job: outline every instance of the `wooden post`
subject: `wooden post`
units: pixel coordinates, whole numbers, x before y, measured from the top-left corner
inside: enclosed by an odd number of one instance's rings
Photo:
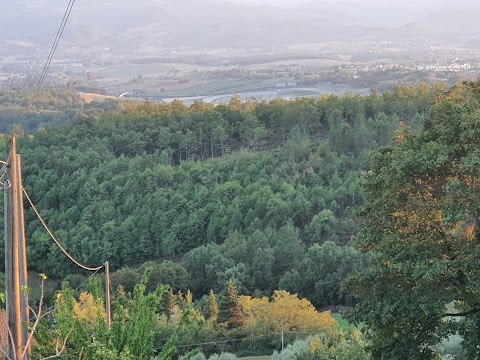
[[[17,182],[18,210],[17,208],[18,220],[17,222],[19,239],[19,267],[20,275],[19,273],[21,291],[20,295],[21,299],[21,308],[22,330],[22,348],[25,347],[28,340],[28,330],[25,324],[29,322],[29,310],[27,304],[28,299],[24,290],[28,285],[27,258],[26,249],[26,238],[25,233],[23,191],[21,161],[21,156],[17,154]],[[27,352],[30,353],[30,346]]]
[[[6,176],[4,184],[5,222],[5,265],[6,299],[6,307],[7,325],[12,337],[12,342],[7,336],[8,342],[7,352],[10,359],[17,359],[16,354],[17,346],[16,337],[17,331],[15,311],[16,306],[14,273],[13,268],[14,255],[13,244],[13,209],[12,168],[12,160],[11,162],[12,153],[10,153],[7,161]]]
[[[284,333],[282,330],[281,335],[281,344],[282,342],[281,347],[282,347],[281,352],[282,360],[285,360],[284,342]]]
[[[10,359],[20,360],[26,344],[27,338],[27,330],[23,323],[28,321],[28,314],[25,296],[21,286],[27,286],[25,235],[24,227],[22,191],[21,178],[20,159],[16,152],[16,140],[14,136],[10,143],[6,171],[6,180],[4,184],[5,198],[5,260],[7,311],[7,324],[12,336],[12,341],[8,343],[8,352]]]
[[[111,313],[111,298],[110,287],[111,289],[110,282],[110,274],[109,263],[108,261],[104,263],[105,267],[105,282],[106,286],[105,293],[106,311],[107,323],[107,327],[110,331],[111,327],[111,320],[112,322]]]

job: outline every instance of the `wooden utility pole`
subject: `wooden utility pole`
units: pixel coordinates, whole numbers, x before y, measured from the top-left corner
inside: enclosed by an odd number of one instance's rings
[[[21,160],[16,151],[16,140],[14,136],[9,143],[9,153],[6,164],[6,176],[4,184],[5,202],[5,259],[7,323],[12,336],[12,341],[8,343],[8,354],[11,359],[21,360],[26,346],[28,335],[27,329],[25,324],[29,321],[27,302],[24,289],[27,285],[27,272],[25,232],[23,210],[23,199],[21,173]]]
[[[106,309],[107,327],[110,331],[111,327],[111,323],[112,319],[111,314],[111,298],[110,287],[111,289],[110,280],[110,274],[109,263],[108,261],[104,263],[105,267],[105,287],[106,285],[105,292],[106,296],[105,297]]]

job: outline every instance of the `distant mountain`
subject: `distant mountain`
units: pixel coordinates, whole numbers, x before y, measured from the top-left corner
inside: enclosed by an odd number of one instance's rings
[[[426,17],[418,22],[408,24],[405,29],[412,34],[430,37],[437,40],[445,39],[452,40],[456,40],[467,37],[475,37],[480,36],[480,27],[478,20],[480,17],[480,10],[470,10],[464,9],[454,11],[442,12],[436,13]]]
[[[480,49],[480,38],[476,38],[469,40],[464,43],[464,47],[466,48],[473,49]]]
[[[411,0],[397,4],[391,1],[327,0],[316,0],[291,8],[286,7],[287,0],[281,6],[265,6],[233,0],[120,0],[112,1],[83,0],[75,5],[62,41],[62,46],[75,46],[83,48],[110,47],[114,51],[140,52],[161,47],[220,48],[278,48],[300,43],[314,43],[339,40],[353,42],[366,39],[373,40],[410,40],[420,39],[428,41],[480,36],[480,28],[477,24],[480,6],[471,0],[457,0],[454,5],[446,0],[415,2]],[[64,0],[24,0],[4,3],[0,18],[0,41],[16,41],[22,44],[29,43],[46,48],[52,43],[63,14],[65,4]],[[261,0],[265,3],[272,3],[272,0]]]
[[[342,15],[329,9],[310,11],[304,8],[292,9],[273,7],[248,5],[208,0],[158,1],[138,0],[134,2],[118,1],[97,2],[92,0],[85,0],[73,9],[72,16],[63,38],[67,44],[84,47],[104,46],[108,43],[126,48],[147,46],[153,43],[158,46],[207,48],[224,47],[258,47],[269,48],[288,45],[298,42],[311,42],[335,40],[340,38],[359,39],[357,32],[344,27]],[[45,0],[28,1],[8,5],[9,16],[4,11],[0,17],[1,29],[0,40],[15,38],[45,46],[51,43],[62,16],[62,8],[57,0],[51,2],[45,7]]]

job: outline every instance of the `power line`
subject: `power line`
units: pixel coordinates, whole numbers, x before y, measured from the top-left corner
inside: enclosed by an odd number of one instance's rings
[[[216,341],[212,342],[197,343],[193,344],[188,344],[176,345],[176,348],[182,348],[198,346],[209,345],[213,345],[222,343],[226,343],[245,340],[256,338],[261,338],[268,337],[276,335],[280,335],[280,333],[273,333],[269,334],[259,335],[240,338],[232,339]],[[162,350],[165,346],[156,349],[158,352],[158,350]]]
[[[27,106],[27,116],[31,112],[34,103],[39,93],[42,84],[44,80],[49,68],[54,55],[64,31],[67,22],[69,18],[71,12],[76,0],[70,0],[65,11],[63,18],[54,41],[51,48],[50,52],[48,56],[37,85],[34,94],[32,98]]]
[[[100,270],[103,266],[103,263],[101,266],[95,267],[94,268],[83,265],[70,255],[57,239],[48,227],[35,206],[33,202],[27,193],[24,187],[22,187],[23,192],[25,195],[32,208],[48,233],[57,245],[68,258],[78,266],[86,270],[91,271],[96,271]]]
[[[213,345],[222,343],[226,343],[245,340],[257,338],[261,338],[273,336],[277,335],[281,335],[281,333],[269,333],[271,334],[257,335],[241,338],[223,340],[208,342],[199,343],[187,344],[176,345],[177,348],[184,348],[198,346],[209,345]],[[287,331],[283,333],[286,335],[291,334],[295,334],[299,335],[303,334],[308,335],[320,335],[324,336],[325,334],[321,332],[315,332]],[[162,350],[165,346],[160,347],[155,350]],[[168,340],[167,338],[162,340]]]
[[[298,331],[285,331],[284,334],[297,334],[314,335],[325,335],[325,333],[323,332],[318,331],[316,332]]]
[[[39,93],[40,88],[44,80],[49,67],[62,35],[72,9],[75,2],[75,0],[70,0],[64,15],[53,44],[45,64],[34,94],[27,108],[27,115],[32,110],[33,104],[37,97]]]
[[[89,281],[98,273],[100,269],[98,269],[94,272],[85,280],[78,286],[74,289],[72,290],[75,292],[79,290],[82,287]],[[53,306],[44,311],[43,314],[46,315],[56,310],[56,305],[53,305]]]
[[[77,291],[89,281],[98,273],[103,266],[101,267],[94,272],[84,281],[78,286],[73,290],[76,291]]]

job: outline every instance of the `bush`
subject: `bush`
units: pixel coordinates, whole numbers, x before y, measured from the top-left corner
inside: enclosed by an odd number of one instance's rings
[[[196,350],[193,351],[179,357],[179,360],[206,360],[206,357],[204,353],[200,351]],[[209,357],[208,360],[236,360],[237,356],[234,354],[227,352],[223,352],[219,354],[214,354]]]
[[[284,349],[284,354],[283,358],[281,352],[275,351],[272,355],[272,360],[296,360],[298,355],[304,352],[308,352],[310,348],[310,343],[313,337],[310,337],[304,340],[296,340],[291,344],[287,345]]]
[[[349,360],[353,359],[358,360],[371,360],[371,355],[365,350],[365,345],[357,329],[350,334],[345,335],[342,333],[321,338],[315,337],[310,341],[308,349],[297,354],[296,360]]]
[[[223,352],[219,354],[214,354],[209,357],[209,360],[236,360],[237,358],[237,356],[231,353],[225,352]]]
[[[206,357],[203,352],[195,351],[195,350],[191,352],[186,354],[179,357],[179,360],[207,360]]]

